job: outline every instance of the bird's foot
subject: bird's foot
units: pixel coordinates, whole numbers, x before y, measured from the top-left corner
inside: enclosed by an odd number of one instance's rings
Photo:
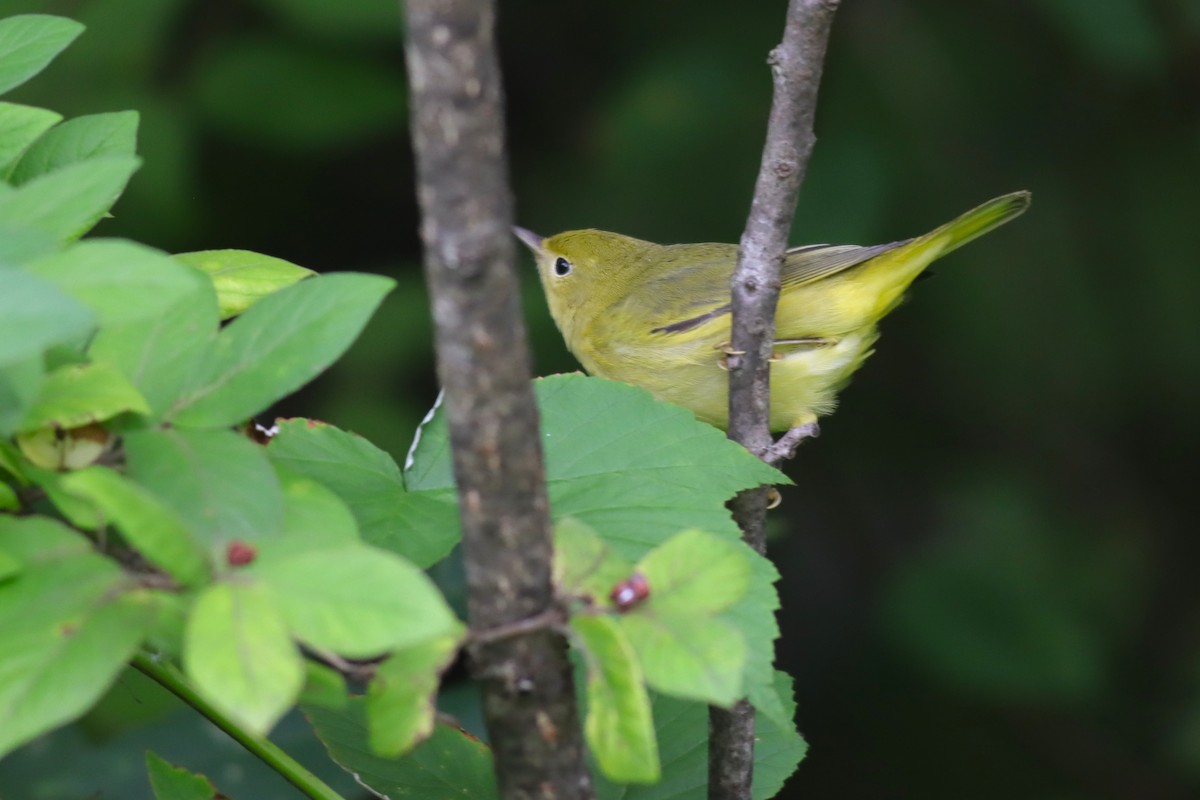
[[[727,340],[714,346],[714,349],[721,351],[723,354],[717,363],[720,368],[726,371],[729,369],[728,362],[730,356],[734,357],[744,355],[746,351],[737,350],[733,349],[731,341]]]
[[[816,420],[792,428],[770,446],[762,456],[762,460],[772,466],[776,466],[794,457],[798,447],[805,439],[816,438],[820,433],[820,429]]]

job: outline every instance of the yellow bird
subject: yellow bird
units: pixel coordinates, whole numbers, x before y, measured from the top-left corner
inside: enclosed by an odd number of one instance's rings
[[[728,426],[728,374],[724,367],[730,340],[730,284],[739,246],[716,243],[660,245],[619,234],[590,229],[565,232],[546,238],[517,227],[515,235],[533,251],[551,314],[571,351],[590,374],[641,386],[659,398],[691,409],[697,417],[723,429]],[[837,394],[872,351],[879,321],[898,304],[907,288],[933,261],[1020,215],[1030,204],[1030,193],[1021,191],[995,198],[929,233],[913,239],[866,247],[818,244],[788,250],[782,272],[771,373],[771,430],[814,428],[817,418],[834,410]]]

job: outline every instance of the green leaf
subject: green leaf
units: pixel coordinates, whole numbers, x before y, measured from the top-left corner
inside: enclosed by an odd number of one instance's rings
[[[313,550],[327,550],[360,544],[360,539],[354,518],[347,505],[323,485],[282,469],[278,469],[284,500],[284,518],[281,536],[264,543],[260,551],[260,564],[274,560]]]
[[[23,227],[14,227],[0,224],[0,269],[15,266],[22,266],[32,260],[54,251],[60,244],[52,234]],[[0,194],[4,194],[3,182],[0,182]]]
[[[755,761],[754,784],[751,795],[754,800],[765,800],[774,796],[782,787],[787,778],[792,775],[807,753],[807,744],[796,729],[794,721],[796,706],[794,698],[792,678],[784,672],[773,671],[772,690],[776,696],[776,704],[782,708],[783,718],[778,720],[758,714],[756,720]]]
[[[0,437],[8,436],[14,433],[34,402],[44,379],[43,358],[38,355],[0,367]],[[4,327],[4,323],[0,320],[0,327]]]
[[[386,756],[397,756],[408,751],[432,734],[436,715],[435,701],[441,673],[448,667],[457,652],[462,637],[461,632],[454,635],[437,637],[398,650],[379,666],[369,686],[366,710],[369,726],[369,745],[374,752]]]
[[[747,549],[746,553],[750,561],[752,573],[746,593],[743,598],[719,616],[740,631],[747,644],[746,665],[744,671],[743,692],[758,711],[769,716],[781,725],[791,725],[791,715],[786,713],[775,690],[776,671],[774,667],[775,655],[775,641],[780,634],[775,614],[780,605],[777,591],[774,585],[780,576],[774,564],[767,558]]]
[[[337,711],[313,707],[304,708],[317,735],[325,745],[331,758],[348,771],[354,774],[372,791],[382,796],[397,797],[409,796],[423,800],[499,800],[490,750],[481,742],[460,729],[444,724],[435,725],[431,737],[402,758],[388,758],[376,755],[369,746],[366,699],[352,698],[346,709]]]
[[[430,579],[420,570],[393,554],[360,544],[336,549],[310,551],[254,565],[251,569],[271,591],[275,606],[281,611],[294,637],[313,647],[353,658],[370,657],[437,637],[460,635],[461,626]]]
[[[0,629],[5,633],[5,646],[0,649],[0,755],[80,715],[96,701],[118,675],[153,620],[155,608],[152,595],[144,591],[125,592],[126,578],[114,563],[93,553],[87,541],[58,523],[40,517],[17,518],[0,516],[0,550],[23,564],[22,573],[0,584]]]
[[[69,19],[47,15],[30,14],[9,17],[0,21],[0,93],[6,92],[23,83],[41,71],[84,30],[84,25]]]
[[[144,396],[155,420],[160,419],[177,400],[199,369],[216,338],[219,323],[216,296],[210,282],[201,275],[171,261],[171,271],[186,273],[193,285],[176,301],[146,308],[148,314],[123,323],[106,323],[94,338],[89,353],[94,359],[112,362],[128,377]]]
[[[28,271],[43,278],[88,307],[96,314],[103,328],[157,320],[166,309],[184,300],[196,302],[202,283],[191,270],[184,268],[163,252],[129,241],[113,239],[87,239],[28,265]]]
[[[746,658],[746,645],[742,633],[722,619],[677,615],[659,615],[654,612],[652,600],[619,617],[621,628],[637,653],[648,685],[658,691],[680,697],[702,700],[715,705],[729,707],[742,697],[743,674]]]
[[[343,273],[320,276],[292,285],[263,299],[223,329],[189,392],[176,405],[174,416],[177,424],[196,427],[222,427],[238,424],[306,383],[330,365],[353,342],[394,281],[373,275]]]
[[[18,497],[14,489],[6,483],[0,481],[0,511],[14,511],[19,509],[20,505]],[[0,581],[8,574],[5,570],[2,554],[0,554]]]
[[[739,490],[767,483],[788,483],[788,479],[730,440],[719,430],[698,421],[685,409],[655,400],[647,391],[632,386],[577,374],[553,376],[533,382],[540,410],[551,505],[555,520],[571,516],[591,525],[624,559],[637,560],[650,549],[685,528],[696,528],[732,537],[740,535],[723,503]],[[440,409],[424,428],[404,478],[409,491],[453,488],[453,481],[444,414]]]
[[[16,162],[31,144],[63,118],[60,114],[44,109],[4,102],[0,102],[0,178],[7,178]]]
[[[130,156],[106,156],[66,166],[46,175],[35,178],[16,190],[0,193],[0,226],[19,228],[28,227],[63,240],[79,237],[101,219],[118,199],[130,177],[140,164],[140,159]]]
[[[96,507],[88,501],[81,499],[63,488],[62,483],[68,473],[57,471],[59,468],[43,468],[28,463],[24,469],[29,480],[43,490],[58,512],[72,525],[81,530],[96,530],[101,524]],[[40,436],[46,432],[39,432],[34,436]]]
[[[628,578],[634,569],[629,562],[615,555],[601,537],[589,526],[573,518],[568,517],[559,521],[555,528],[554,553],[554,579],[561,592],[571,595],[591,597],[594,602],[610,605],[609,596],[613,588],[620,582]]]
[[[707,800],[707,772],[708,708],[705,704],[652,694],[652,708],[662,767],[662,780],[654,785],[636,786],[614,784],[602,775],[597,775],[596,792],[598,800]],[[752,800],[766,800],[776,795],[805,754],[805,744],[790,721],[795,709],[789,676],[777,672],[773,679],[773,690],[782,693],[781,704],[786,706],[787,722],[783,724],[762,716],[756,717],[753,779],[751,793]]]
[[[136,152],[136,140],[139,116],[135,110],[87,115],[65,121],[43,135],[26,151],[11,173],[10,182],[15,185],[21,185],[37,177],[69,165],[104,156],[133,156]]]
[[[266,588],[250,583],[222,583],[209,586],[197,598],[187,623],[184,654],[185,670],[196,686],[215,706],[254,733],[265,734],[294,702],[303,686],[304,668],[300,654],[290,638],[285,622]]]
[[[214,800],[220,796],[206,777],[192,773],[183,768],[174,766],[151,751],[146,750],[147,769],[155,800]]]
[[[345,708],[348,698],[345,680],[340,672],[323,664],[305,659],[305,682],[298,701],[302,705],[312,705],[332,709],[340,709]]]
[[[279,481],[261,446],[230,431],[219,430],[207,431],[171,429],[132,431],[125,435],[125,444],[129,475],[169,506],[189,525],[194,535],[213,551],[221,551],[233,541],[251,541],[278,536],[283,523],[283,499]]]
[[[16,557],[3,550],[0,550],[0,583],[19,573],[22,569],[22,564]],[[11,491],[11,488],[4,484],[0,484],[0,491],[5,490]],[[15,501],[15,493],[13,497]]]
[[[203,582],[209,577],[209,564],[204,552],[177,514],[146,490],[113,470],[102,467],[90,467],[62,477],[61,484],[65,490],[94,504],[106,518],[117,526],[126,539],[148,561],[165,570],[183,585],[194,586]]]
[[[315,420],[293,419],[280,422],[279,430],[266,449],[273,463],[318,482],[336,493],[353,512],[364,540],[403,556],[421,567],[428,567],[448,554],[459,538],[457,511],[451,494],[446,492],[406,493],[400,470],[390,455],[359,436]]]
[[[87,364],[72,364],[61,367],[49,374],[41,385],[37,398],[19,427],[18,431],[29,432],[44,428],[70,429],[109,419],[121,413],[129,412],[145,414],[149,411],[145,401],[124,375],[111,365],[98,362]]]
[[[240,139],[248,139],[273,148],[297,151],[348,146],[403,129],[406,119],[404,101],[408,89],[399,70],[385,69],[371,59],[350,54],[328,54],[311,46],[272,39],[244,39],[211,50],[208,60],[197,68],[199,79],[197,89],[200,111],[213,125]]]
[[[725,610],[742,598],[748,586],[751,568],[747,555],[750,551],[743,543],[696,530],[688,530],[678,534],[653,550],[640,561],[636,568],[646,579],[651,591],[651,602],[656,614],[705,615]]]
[[[208,275],[217,291],[221,318],[225,319],[241,314],[260,299],[316,273],[281,259],[245,250],[211,250],[177,254],[177,260]]]
[[[587,711],[585,733],[588,744],[601,769],[611,780],[627,783],[652,783],[658,781],[661,775],[650,703],[636,655],[614,619],[608,617],[578,615],[571,618],[571,627],[582,647],[587,666]]]
[[[6,367],[39,355],[50,346],[77,339],[85,335],[95,325],[95,318],[88,309],[45,280],[20,270],[0,269],[0,367]]]

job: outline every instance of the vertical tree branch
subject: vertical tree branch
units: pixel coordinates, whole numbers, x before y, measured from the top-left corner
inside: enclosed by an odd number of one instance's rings
[[[494,42],[494,0],[407,0],[407,58],[426,272],[432,298],[439,377],[444,389],[462,527],[471,626],[481,632],[546,612],[555,605],[551,583],[551,528],[527,344],[519,304],[511,232],[512,207],[505,156],[502,84]],[[502,795],[507,799],[591,797],[566,643],[560,635],[544,629],[480,643],[472,652],[475,669],[484,684],[484,709]]]
[[[766,141],[747,224],[741,239],[738,264],[732,280],[732,350],[740,354],[729,358],[730,437],[761,456],[770,452],[772,443],[769,421],[769,372],[782,265],[799,192],[815,140],[813,125],[817,96],[830,28],[839,0],[789,0],[784,36],[769,58],[773,79],[773,98]],[[713,708],[710,713],[709,800],[749,800],[753,766],[754,710],[745,700],[729,711]],[[731,504],[745,541],[761,553],[765,551],[766,489],[741,492]]]

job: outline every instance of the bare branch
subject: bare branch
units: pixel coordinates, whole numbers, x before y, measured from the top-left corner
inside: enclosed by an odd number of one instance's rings
[[[412,132],[416,151],[426,274],[432,296],[439,376],[444,389],[462,526],[472,628],[486,632],[550,613],[555,603],[551,583],[551,530],[527,344],[519,305],[511,229],[512,207],[505,157],[502,86],[494,42],[494,0],[407,0],[407,56],[412,96]],[[484,709],[502,795],[506,798],[591,797],[570,667],[562,634],[543,626],[513,636],[483,637],[471,650],[476,671],[484,683]]]
[[[782,43],[769,55],[774,90],[766,141],[747,224],[741,240],[738,265],[732,280],[732,350],[744,353],[729,360],[730,437],[762,457],[779,457],[778,448],[773,448],[769,424],[769,370],[782,265],[799,192],[815,140],[813,125],[817,96],[828,37],[839,0],[790,0]],[[710,714],[709,800],[749,800],[753,768],[754,710],[745,700],[729,711],[713,708]],[[741,492],[731,505],[746,542],[760,552],[765,552],[766,489]]]

